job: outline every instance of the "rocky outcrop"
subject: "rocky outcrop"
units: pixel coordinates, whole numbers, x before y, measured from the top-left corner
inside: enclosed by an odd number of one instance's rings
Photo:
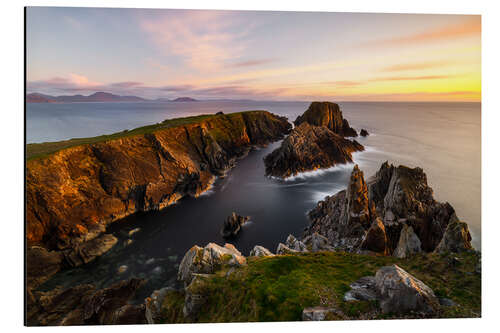
[[[77,146],[61,150],[44,157],[34,158],[27,161],[26,172],[26,235],[28,247],[36,245],[51,251],[66,251],[78,253],[70,256],[69,262],[87,262],[86,253],[99,252],[109,246],[95,243],[100,249],[90,249],[92,243],[82,244],[95,238],[105,231],[107,224],[139,211],[161,209],[175,202],[184,196],[197,196],[209,188],[217,175],[223,174],[226,169],[232,167],[236,158],[244,155],[252,146],[265,144],[280,139],[291,130],[291,126],[286,119],[264,111],[248,112],[200,117],[199,120],[181,119],[168,121],[154,131],[145,134],[125,135],[117,139]],[[28,261],[27,274],[31,276],[33,263]],[[84,253],[80,250],[85,247]]]
[[[314,232],[314,233],[304,238],[302,241],[306,246],[307,249],[312,252],[325,251],[332,251],[335,249],[331,246],[330,246],[327,238],[321,235],[316,232]]]
[[[360,134],[362,137],[365,137],[369,135],[368,131],[364,129],[361,129]]]
[[[194,319],[201,308],[206,302],[208,297],[207,292],[205,286],[205,279],[210,276],[196,274],[191,283],[185,288],[185,300],[183,310],[183,316],[189,318]]]
[[[280,147],[276,149],[264,158],[264,162],[266,167],[266,175],[281,178],[286,178],[302,172],[331,167],[340,164],[350,163],[353,161],[352,156],[353,152],[365,150],[363,146],[354,140],[348,140],[325,127],[311,125],[305,122],[294,128],[289,136],[284,139]]]
[[[404,223],[401,231],[399,240],[398,244],[393,254],[396,257],[401,258],[405,258],[415,254],[421,252],[421,243],[418,237],[414,232],[412,227],[405,224]]]
[[[241,216],[237,214],[233,211],[232,214],[226,218],[223,227],[221,231],[221,235],[225,238],[233,237],[237,235],[237,233],[241,230],[241,226],[249,220],[251,218],[248,216]]]
[[[432,289],[397,265],[381,267],[376,273],[374,277],[364,277],[351,284],[351,290],[346,293],[344,297],[345,301],[366,301],[377,300],[381,311],[384,313],[403,314],[412,312],[417,313],[422,313],[427,315],[435,313],[439,306],[439,301]]]
[[[178,274],[178,280],[183,281],[186,286],[190,284],[193,278],[193,274],[211,274],[220,269],[223,265],[234,266],[241,266],[246,264],[246,258],[231,244],[226,243],[223,247],[214,243],[210,243],[203,248],[195,245],[185,254],[180,264]]]
[[[134,306],[126,304],[134,295],[137,289],[143,284],[144,280],[135,279],[131,279],[126,281],[121,281],[107,288],[97,290],[93,285],[80,285],[66,289],[57,288],[47,292],[33,292],[28,299],[27,322],[29,326],[38,325],[86,325],[109,324],[126,324],[131,323],[138,324],[146,322],[144,314],[145,308],[143,305]]]
[[[449,248],[452,252],[470,249],[470,235],[465,223],[459,221],[451,204],[438,202],[434,199],[432,189],[428,186],[426,176],[421,168],[396,167],[385,162],[373,178],[365,182],[363,174],[356,165],[354,168],[347,189],[342,191],[319,202],[315,208],[308,213],[311,223],[305,232],[304,238],[316,232],[326,237],[334,249],[352,252],[368,251],[386,255],[407,256],[421,251],[432,252],[442,243],[442,248]]]
[[[250,255],[252,257],[261,257],[270,256],[274,256],[274,255],[271,251],[264,247],[257,245],[251,250]]]
[[[471,237],[466,223],[454,220],[449,223],[447,227],[443,237],[437,247],[435,251],[440,253],[447,252],[458,252],[470,250],[472,249],[471,241]]]
[[[309,307],[304,309],[302,313],[302,321],[321,321],[335,319],[347,319],[345,315],[338,309],[330,307],[317,306],[315,307]]]
[[[281,255],[294,254],[299,252],[299,251],[289,248],[288,246],[282,243],[279,243],[277,248],[276,253],[277,255]]]
[[[312,102],[306,111],[294,121],[295,126],[298,126],[303,123],[307,123],[315,126],[326,127],[338,135],[347,137],[350,136],[357,136],[356,131],[352,128],[350,126],[347,120],[343,118],[342,111],[337,103],[327,102]]]
[[[308,252],[308,250],[306,246],[303,242],[299,240],[294,236],[290,234],[287,238],[286,241],[285,245],[289,248],[295,251],[300,252]]]

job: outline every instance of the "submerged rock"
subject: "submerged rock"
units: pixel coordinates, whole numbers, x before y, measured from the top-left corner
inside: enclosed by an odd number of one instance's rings
[[[214,243],[210,243],[203,248],[196,245],[191,248],[184,256],[179,267],[178,274],[178,280],[183,281],[186,286],[190,284],[194,274],[198,273],[211,274],[220,269],[223,265],[236,266],[241,266],[246,264],[246,258],[231,244],[226,243],[224,247],[218,245]]]
[[[251,218],[248,216],[241,216],[235,213],[236,212],[231,212],[233,213],[228,217],[226,219],[224,223],[223,227],[221,231],[221,235],[225,238],[233,237],[237,235],[237,233],[241,230],[241,226],[249,220]]]
[[[354,140],[348,140],[325,127],[311,125],[308,123],[303,123],[293,129],[290,135],[283,140],[280,147],[276,149],[265,157],[264,161],[266,168],[266,175],[281,178],[286,178],[302,172],[332,167],[336,165],[350,163],[353,161],[352,154],[353,152],[365,150],[363,146]]]

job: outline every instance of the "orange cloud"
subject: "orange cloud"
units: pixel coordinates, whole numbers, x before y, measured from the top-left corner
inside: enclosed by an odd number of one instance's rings
[[[396,72],[400,71],[417,70],[422,70],[441,67],[445,66],[450,64],[450,62],[424,62],[420,63],[411,63],[401,64],[385,67],[380,70],[383,72]]]
[[[430,42],[435,42],[473,36],[481,33],[481,16],[475,16],[472,18],[459,24],[455,24],[442,27],[433,30],[429,30],[424,32],[405,36],[370,42],[368,44],[371,46],[375,45],[380,46],[390,46],[412,44]]]

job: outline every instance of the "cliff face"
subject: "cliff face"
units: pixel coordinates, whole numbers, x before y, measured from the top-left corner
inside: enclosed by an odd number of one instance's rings
[[[352,162],[352,152],[365,150],[363,146],[355,141],[348,140],[336,134],[326,127],[320,126],[314,126],[307,123],[302,123],[292,131],[290,135],[284,139],[280,147],[265,157],[264,161],[266,166],[266,175],[277,177],[286,178],[301,172],[323,168],[331,167],[337,164],[343,164]]]
[[[421,168],[396,167],[385,162],[373,178],[365,183],[362,172],[355,165],[348,188],[319,202],[315,208],[308,213],[311,223],[304,236],[308,236],[316,232],[325,236],[336,249],[352,252],[360,252],[367,251],[382,254],[393,254],[401,257],[418,252],[452,251],[472,249],[467,224],[459,221],[452,206],[448,203],[440,203],[434,199],[432,189],[428,186],[426,176]]]
[[[27,162],[26,188],[27,198],[27,245],[41,245],[50,250],[60,250],[72,248],[78,243],[95,238],[104,230],[106,224],[138,211],[144,211],[166,207],[186,195],[197,196],[208,188],[216,176],[233,165],[235,159],[249,150],[252,145],[264,144],[280,139],[290,131],[291,126],[285,119],[262,111],[208,117],[196,122],[160,130],[150,133],[65,149],[42,159],[34,159]]]
[[[327,102],[312,102],[306,111],[293,122],[297,126],[305,122],[317,126],[322,126],[326,127],[335,133],[342,136],[349,137],[351,136],[356,137],[358,134],[354,129],[350,127],[349,122],[343,118],[342,111],[337,103]]]

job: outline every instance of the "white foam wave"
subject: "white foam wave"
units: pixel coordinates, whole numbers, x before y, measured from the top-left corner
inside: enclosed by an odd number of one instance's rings
[[[319,169],[311,171],[302,172],[292,176],[286,178],[281,180],[288,181],[294,181],[298,179],[304,179],[318,177],[323,175],[327,173],[329,173],[352,169],[354,163],[349,163],[345,164],[341,164],[328,168],[323,169]]]

